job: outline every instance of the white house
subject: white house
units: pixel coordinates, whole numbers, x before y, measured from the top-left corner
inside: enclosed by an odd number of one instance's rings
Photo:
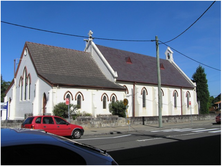
[[[90,113],[95,117],[99,114],[110,114],[108,104],[114,100],[122,100],[127,98],[129,102],[128,113],[129,117],[144,116],[158,116],[158,98],[156,58],[144,55],[107,47],[98,45],[94,43],[90,34],[84,51],[80,51],[29,42],[25,43],[18,67],[13,80],[6,93],[5,102],[8,102],[8,119],[24,119],[25,114],[41,115],[44,114],[53,114],[52,110],[55,105],[61,102],[65,102],[66,97],[70,98],[70,104],[78,104],[81,106],[80,111]],[[166,52],[166,60],[160,59],[162,94],[162,116],[173,115],[179,115],[198,114],[198,108],[196,92],[196,86],[176,64],[173,59],[173,52],[168,48]]]

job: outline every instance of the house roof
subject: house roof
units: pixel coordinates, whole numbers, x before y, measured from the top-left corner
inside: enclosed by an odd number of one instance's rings
[[[27,47],[34,66],[38,75],[50,84],[55,85],[68,86],[87,87],[109,89],[124,90],[123,87],[108,80],[103,74],[90,54],[86,52],[52,46],[34,43],[30,42],[26,42]]]
[[[156,58],[154,57],[144,55],[126,51],[121,50],[107,47],[99,45],[96,45],[98,48],[115,71],[117,71],[118,75],[117,81],[124,81],[142,83],[153,84],[157,84],[157,65]],[[179,87],[194,88],[194,84],[193,86],[178,69],[167,60],[161,59],[160,58],[161,76],[161,83],[162,85]]]

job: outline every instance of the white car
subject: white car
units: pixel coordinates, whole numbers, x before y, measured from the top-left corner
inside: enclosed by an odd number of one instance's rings
[[[42,130],[24,129],[19,129],[1,128],[1,164],[6,165],[49,165],[47,164],[54,165],[107,165],[117,165],[116,161],[105,151],[86,144],[79,143],[70,139],[52,134],[46,133]]]

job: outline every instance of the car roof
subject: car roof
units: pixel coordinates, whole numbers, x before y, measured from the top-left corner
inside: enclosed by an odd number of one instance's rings
[[[51,142],[56,139],[50,134],[45,134],[47,133],[43,130],[42,130],[23,129],[5,128],[1,128],[1,146],[6,146],[23,144],[40,143],[47,142]]]
[[[67,139],[63,137],[58,136],[50,133],[47,133],[43,130],[29,129],[20,128],[14,129],[16,128],[1,128],[1,145],[2,147],[7,146],[19,145],[30,144],[52,144],[59,145],[57,144],[63,140],[63,141],[67,141]],[[86,149],[105,155],[106,153],[106,151],[86,144],[77,142],[72,140],[70,140],[68,141],[73,143],[73,145]]]

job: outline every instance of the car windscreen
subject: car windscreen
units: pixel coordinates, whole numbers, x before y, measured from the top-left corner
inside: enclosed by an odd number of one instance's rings
[[[34,117],[30,117],[26,119],[23,123],[23,125],[26,124],[31,124],[33,119],[34,119]]]

